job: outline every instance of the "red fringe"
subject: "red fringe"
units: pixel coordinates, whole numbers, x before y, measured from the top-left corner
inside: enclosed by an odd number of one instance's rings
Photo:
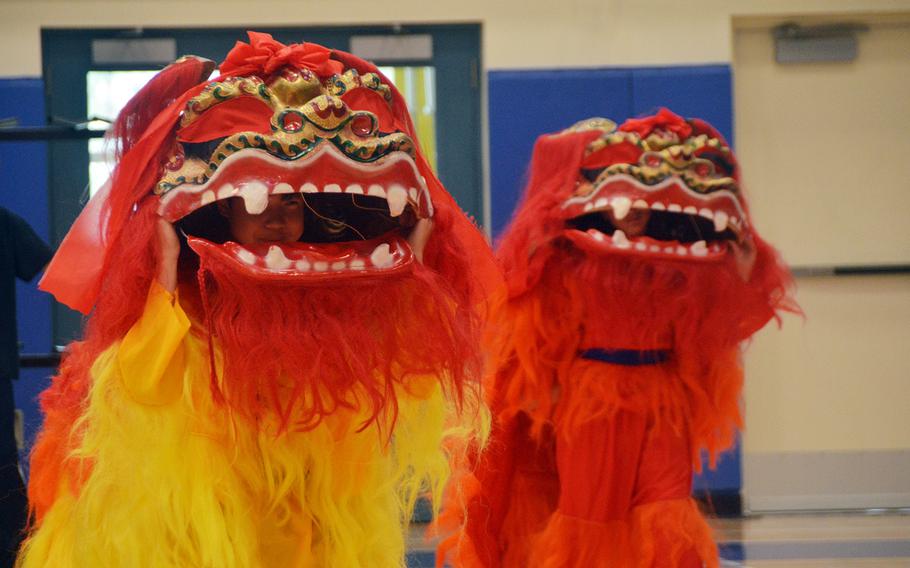
[[[691,499],[653,502],[636,508],[629,519],[602,523],[593,522],[556,513],[551,518],[546,528],[533,545],[532,565],[541,568],[586,568],[594,566],[618,568],[718,568],[719,556],[710,529]]]
[[[181,298],[188,303],[189,313],[198,321],[207,318],[207,326],[225,359],[218,387],[227,405],[255,423],[264,413],[280,417],[282,429],[309,430],[339,407],[357,407],[368,414],[367,423],[387,414],[393,421],[397,410],[395,385],[407,386],[414,376],[439,376],[444,390],[458,404],[465,388],[476,388],[482,362],[476,349],[478,324],[457,294],[439,276],[418,263],[410,274],[364,282],[340,282],[330,286],[305,287],[256,281],[213,259],[204,259],[201,271],[207,275],[202,298],[209,305],[207,317],[181,289]]]

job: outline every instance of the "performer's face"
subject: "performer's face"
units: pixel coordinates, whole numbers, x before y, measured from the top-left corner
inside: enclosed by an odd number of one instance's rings
[[[650,215],[650,210],[637,208],[629,211],[625,217],[620,220],[616,218],[612,209],[605,211],[610,221],[618,230],[622,230],[627,237],[634,237],[641,236],[645,232]]]
[[[298,194],[278,194],[269,196],[268,205],[261,214],[248,214],[242,199],[235,197],[219,202],[219,210],[228,220],[233,240],[242,245],[259,243],[296,242],[302,236],[304,228],[304,198]]]

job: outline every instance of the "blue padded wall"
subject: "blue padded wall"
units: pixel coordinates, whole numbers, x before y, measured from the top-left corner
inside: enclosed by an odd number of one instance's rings
[[[505,228],[526,181],[525,176],[535,139],[542,134],[558,131],[580,120],[594,116],[601,116],[609,118],[630,116],[632,109],[631,84],[628,70],[598,69],[581,70],[519,71],[493,71],[488,74],[489,131],[492,233],[496,236]]]
[[[652,113],[662,106],[668,107],[676,113],[685,117],[697,117],[707,121],[720,131],[727,140],[732,144],[733,124],[733,116],[732,77],[730,67],[726,65],[712,65],[692,67],[660,67],[633,69],[631,78],[633,105],[633,116]]]
[[[620,122],[628,118],[651,113],[664,106],[683,116],[699,117],[711,123],[732,143],[733,117],[731,68],[727,65],[561,70],[522,70],[492,71],[488,73],[489,130],[492,234],[497,237],[506,226],[526,183],[526,171],[535,139],[542,134],[556,132],[586,117],[601,116]],[[707,472],[696,480],[696,489],[738,493],[742,485],[739,448],[723,455],[716,470]]]
[[[46,242],[50,242],[46,142],[0,142],[0,204],[24,218]],[[52,348],[51,296],[36,290],[37,279],[30,283],[17,282],[17,313],[19,341],[23,344],[22,351],[29,353],[50,353]],[[44,87],[42,79],[28,78],[0,79],[0,118],[17,117],[20,126],[41,126],[45,124]],[[37,395],[47,387],[52,369],[23,369],[14,387],[17,406],[25,413],[27,445],[32,440],[41,423],[41,416],[37,404]]]

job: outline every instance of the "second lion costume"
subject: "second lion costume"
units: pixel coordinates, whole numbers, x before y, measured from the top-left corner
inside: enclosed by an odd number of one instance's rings
[[[718,566],[717,550],[707,525],[689,494],[702,449],[713,457],[731,445],[741,421],[740,397],[742,382],[741,343],[782,310],[796,309],[788,297],[789,275],[773,250],[755,232],[741,188],[738,163],[724,139],[708,124],[663,110],[656,115],[629,121],[618,127],[606,119],[593,119],[536,141],[526,193],[497,250],[509,288],[490,325],[494,372],[486,395],[495,419],[491,441],[474,459],[475,471],[451,491],[445,523],[467,519],[462,531],[440,546],[456,566],[576,568],[595,566],[630,568]]]

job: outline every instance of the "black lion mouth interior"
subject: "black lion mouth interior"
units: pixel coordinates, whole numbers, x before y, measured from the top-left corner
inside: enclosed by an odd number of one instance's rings
[[[304,231],[298,242],[314,244],[326,244],[373,240],[395,233],[406,239],[416,223],[417,215],[409,204],[398,217],[391,216],[387,199],[375,196],[328,193],[299,194],[304,201]],[[216,202],[197,209],[176,223],[187,236],[199,237],[216,244],[221,244],[232,240],[228,223],[218,210]],[[235,205],[243,207],[242,202]]]
[[[715,230],[714,222],[701,216],[665,211],[651,211],[643,236],[659,241],[686,244],[702,241],[709,243],[736,240],[736,235],[729,227],[719,232]],[[605,211],[596,211],[567,220],[567,225],[571,228],[586,232],[592,229],[606,235],[613,235],[616,228]]]

